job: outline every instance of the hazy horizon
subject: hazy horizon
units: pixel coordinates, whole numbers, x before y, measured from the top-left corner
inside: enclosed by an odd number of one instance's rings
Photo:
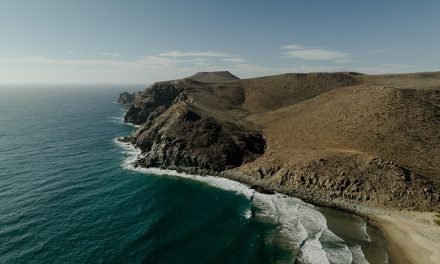
[[[28,83],[87,84],[132,83],[153,83],[157,81],[182,78],[200,71],[227,70],[241,78],[246,78],[290,72],[320,72],[353,71],[369,74],[402,73],[440,70],[440,55],[436,50],[440,43],[440,36],[437,32],[440,19],[437,14],[440,3],[435,1],[427,1],[423,3],[408,1],[370,1],[362,3],[349,1],[330,2],[326,1],[281,1],[266,3],[247,1],[234,2],[176,1],[149,2],[145,1],[77,1],[73,2],[45,0],[36,2],[19,0],[11,2],[4,1],[0,18],[0,32],[5,36],[0,53],[0,84]]]

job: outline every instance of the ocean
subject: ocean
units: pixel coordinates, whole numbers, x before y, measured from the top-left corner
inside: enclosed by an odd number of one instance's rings
[[[185,175],[174,172],[134,168],[131,163],[139,152],[133,147],[116,142],[116,138],[130,134],[134,127],[121,121],[125,109],[114,102],[121,91],[143,90],[142,85],[1,85],[0,90],[0,263],[296,263],[387,263],[386,243],[379,231],[369,225],[361,218],[337,210],[312,206],[298,199],[278,194],[270,195],[257,193],[241,184],[222,178]]]

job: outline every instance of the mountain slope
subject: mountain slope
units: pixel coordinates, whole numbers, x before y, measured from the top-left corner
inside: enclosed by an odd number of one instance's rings
[[[143,92],[135,95],[126,115],[126,121],[142,125],[132,136],[126,139],[142,149],[145,157],[137,162],[142,166],[156,166],[181,170],[193,173],[203,173],[218,174],[244,182],[264,190],[284,192],[317,202],[351,202],[384,207],[431,210],[440,209],[440,73],[424,73],[374,76],[355,73],[332,73],[286,74],[241,80],[228,72],[197,73],[189,78],[153,84]]]

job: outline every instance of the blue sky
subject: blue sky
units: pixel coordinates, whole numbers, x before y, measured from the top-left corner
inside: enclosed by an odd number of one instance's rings
[[[131,1],[66,0],[48,1],[0,0],[0,83],[150,83],[156,81],[183,77],[198,71],[228,70],[242,78],[288,72],[345,71],[357,71],[367,73],[389,73],[440,70],[440,1],[347,1],[343,0],[263,1],[190,1]]]

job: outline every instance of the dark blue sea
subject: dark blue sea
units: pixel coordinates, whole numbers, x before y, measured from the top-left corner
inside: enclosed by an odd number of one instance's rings
[[[385,243],[379,232],[365,223],[361,218],[330,209],[319,208],[282,195],[266,195],[257,193],[243,185],[225,179],[180,175],[173,172],[136,170],[129,164],[138,152],[129,146],[118,144],[114,139],[131,133],[135,127],[121,122],[125,109],[114,102],[120,92],[144,89],[141,85],[3,85],[0,88],[0,263],[295,263],[386,263]]]

